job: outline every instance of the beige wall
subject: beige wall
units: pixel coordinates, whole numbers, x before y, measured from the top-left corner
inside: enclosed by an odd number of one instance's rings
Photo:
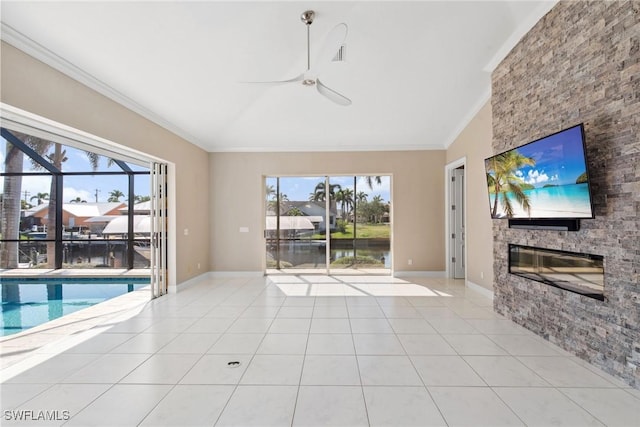
[[[209,216],[206,208],[209,204],[209,193],[203,189],[208,177],[208,157],[205,151],[74,80],[3,42],[1,53],[1,101],[18,108],[169,161],[175,164],[176,180],[174,189],[169,189],[168,197],[175,197],[177,208],[176,222],[177,226],[176,249],[176,278],[179,283],[209,270]],[[185,236],[183,231],[186,227],[190,229],[189,235]],[[197,269],[198,262],[201,268]]]
[[[212,244],[210,266],[213,271],[264,271],[263,265],[265,249],[263,235],[264,224],[263,187],[263,177],[282,175],[391,175],[392,179],[393,265],[395,271],[445,271],[444,226],[444,177],[445,151],[400,151],[396,152],[337,152],[315,153],[213,153],[209,154],[210,186],[211,238]],[[239,227],[249,227],[249,233],[239,233]],[[413,259],[413,265],[408,266],[408,259]]]
[[[287,175],[359,174],[392,175],[393,219],[393,266],[395,271],[445,271],[444,188],[444,165],[467,155],[469,212],[485,212],[486,204],[481,161],[491,154],[491,111],[487,104],[447,151],[422,151],[331,153],[208,153],[98,93],[3,42],[1,75],[2,102],[163,159],[173,162],[176,168],[175,200],[177,205],[176,226],[177,279],[179,283],[206,271],[262,271],[264,258],[262,190],[264,176]],[[492,277],[491,224],[488,216],[469,214],[468,219],[469,280],[491,289]],[[239,227],[249,227],[250,233],[239,233]],[[209,191],[201,191],[208,179]],[[191,231],[186,237],[183,232],[186,227]],[[407,259],[413,259],[413,265],[408,266]]]
[[[489,289],[493,289],[493,246],[492,221],[490,217],[484,165],[484,159],[492,155],[492,112],[490,102],[487,102],[446,151],[446,163],[448,164],[466,156],[465,172],[466,184],[466,233],[467,257],[467,280]]]

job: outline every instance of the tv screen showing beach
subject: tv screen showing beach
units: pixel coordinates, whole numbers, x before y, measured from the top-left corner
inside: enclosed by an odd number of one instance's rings
[[[521,218],[540,219],[563,218],[593,218],[591,199],[584,146],[582,124],[573,127],[487,159],[485,161],[491,216],[495,218]]]

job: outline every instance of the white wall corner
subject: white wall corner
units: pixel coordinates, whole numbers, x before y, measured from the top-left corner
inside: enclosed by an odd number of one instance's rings
[[[468,288],[483,295],[492,300],[494,299],[494,292],[482,286],[468,280],[466,280],[465,283]]]
[[[181,283],[176,286],[168,286],[168,294],[174,294],[184,290],[204,280],[211,279],[212,277],[211,272],[207,272],[202,274],[201,274]]]

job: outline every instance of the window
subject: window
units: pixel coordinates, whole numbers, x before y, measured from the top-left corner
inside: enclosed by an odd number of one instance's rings
[[[64,138],[42,132],[25,132],[9,127],[1,129],[0,148],[0,268],[148,268],[150,264],[150,208],[149,204],[150,180],[148,167],[66,144]]]

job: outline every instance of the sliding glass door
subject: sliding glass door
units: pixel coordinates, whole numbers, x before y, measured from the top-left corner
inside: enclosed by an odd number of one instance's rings
[[[330,246],[331,250],[331,262],[329,266],[331,274],[366,273],[390,273],[391,269],[391,201],[390,176],[342,176],[329,178],[336,189],[335,194],[338,218],[335,229],[331,234]]]
[[[325,177],[270,177],[265,179],[266,207],[266,217],[265,228],[267,269],[273,269],[283,271],[295,270],[299,273],[302,269],[311,272],[326,272],[326,237],[327,223],[331,224],[334,218],[326,219],[326,201],[323,194],[323,189],[326,181]]]
[[[265,224],[266,268],[268,273],[283,272],[300,272],[341,274],[358,273],[389,274],[391,270],[391,196],[389,176],[316,176],[312,177],[265,177]]]
[[[168,292],[167,261],[167,213],[168,209],[167,200],[167,164],[163,163],[152,162],[150,212],[150,230],[152,247],[150,252],[151,258],[151,288],[152,298],[158,297],[164,295]]]

